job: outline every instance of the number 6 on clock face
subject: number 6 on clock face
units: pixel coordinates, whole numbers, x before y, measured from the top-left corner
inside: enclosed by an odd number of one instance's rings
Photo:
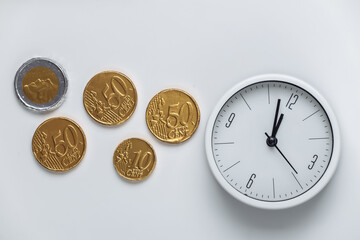
[[[226,191],[239,200],[256,207],[270,209],[278,209],[291,207],[307,201],[321,191],[331,178],[338,164],[340,148],[340,141],[338,125],[331,108],[322,96],[310,86],[302,81],[289,76],[271,74],[273,75],[261,75],[245,80],[228,91],[218,102],[209,118],[206,130],[205,139],[206,152],[210,167],[217,180]]]

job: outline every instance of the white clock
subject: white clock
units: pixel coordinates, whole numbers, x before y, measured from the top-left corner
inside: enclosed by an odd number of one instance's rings
[[[240,201],[256,207],[268,209],[279,209],[291,207],[305,202],[322,190],[332,177],[339,161],[340,143],[339,130],[335,116],[329,105],[319,93],[303,81],[286,75],[269,74],[252,77],[238,84],[228,91],[218,102],[209,118],[206,129],[205,140],[206,152],[210,167],[216,179],[227,192]]]

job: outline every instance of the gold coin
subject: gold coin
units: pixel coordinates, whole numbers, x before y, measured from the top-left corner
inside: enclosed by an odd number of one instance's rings
[[[145,141],[141,139],[135,138],[130,138],[120,143],[117,147],[114,153],[113,159],[113,163],[115,168],[119,175],[129,180],[133,181],[137,181],[142,180],[149,176],[153,171],[155,167],[156,163],[156,156],[154,151],[151,145]]]
[[[107,72],[102,72],[96,75],[90,80],[85,88],[83,96],[83,100],[85,108],[89,115],[96,121],[102,124],[109,125],[117,125],[127,120],[133,113],[136,107],[137,101],[137,94],[135,86],[128,77],[121,73],[113,71],[105,71]]]
[[[188,139],[193,135],[197,128],[200,120],[200,115],[199,108],[195,100],[187,93],[181,90],[175,89],[168,89],[162,91],[153,97],[147,106],[146,115],[146,122],[149,129],[153,135],[162,141],[170,143],[179,143]]]
[[[15,76],[15,91],[20,101],[28,108],[37,111],[47,111],[52,110],[59,106],[63,102],[67,89],[68,84],[67,82],[67,78],[63,69],[51,60],[43,58],[33,58],[24,63],[17,72]]]
[[[25,95],[29,100],[38,104],[44,104],[49,102],[55,98],[58,92],[59,88],[59,81],[56,75],[53,71],[46,67],[38,66],[40,67],[35,67],[28,71],[25,75],[22,82],[23,91]]]
[[[66,118],[57,117],[49,119],[42,123],[37,129],[34,134],[32,142],[32,147],[34,155],[38,162],[47,169],[55,171],[63,171],[70,170],[78,164],[84,156],[86,148],[86,139],[84,133],[78,124],[71,120]]]

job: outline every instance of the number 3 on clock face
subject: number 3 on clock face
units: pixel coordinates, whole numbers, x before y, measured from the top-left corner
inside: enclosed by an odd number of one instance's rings
[[[256,207],[270,209],[278,209],[291,207],[307,201],[318,193],[329,181],[335,171],[339,160],[340,144],[339,129],[334,115],[330,107],[322,96],[310,86],[302,81],[288,75],[261,75],[245,80],[228,91],[218,102],[209,118],[206,130],[205,141],[207,156],[211,170],[219,183],[226,191],[239,200]]]

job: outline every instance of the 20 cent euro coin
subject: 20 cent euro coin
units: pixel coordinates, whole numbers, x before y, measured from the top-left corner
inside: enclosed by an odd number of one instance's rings
[[[137,104],[137,94],[135,86],[128,77],[121,73],[113,71],[105,71],[96,75],[90,80],[85,88],[83,96],[83,100],[85,108],[89,115],[96,121],[105,125],[117,125],[127,120],[133,113]]]
[[[125,140],[118,145],[114,153],[113,159],[113,163],[116,170],[118,174],[128,180],[135,181],[143,180],[150,175],[153,171],[155,167],[156,163],[156,156],[154,151],[151,145],[145,141],[141,139],[137,138],[131,138],[126,140]]]
[[[190,138],[194,133],[199,125],[200,117],[200,113],[199,108],[194,98],[184,91],[177,89],[168,89],[160,92],[153,97],[147,106],[146,115],[146,122],[149,129],[155,137],[162,141],[170,143],[180,143]]]
[[[85,134],[77,123],[67,118],[58,117],[49,119],[42,123],[35,131],[32,142],[32,147],[34,155],[38,162],[44,167],[50,170],[57,171],[64,171],[69,170],[79,164],[85,153],[86,147],[86,141]]]

